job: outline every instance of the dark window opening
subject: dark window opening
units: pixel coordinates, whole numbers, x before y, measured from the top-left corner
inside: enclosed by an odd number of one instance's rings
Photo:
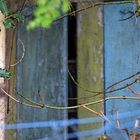
[[[76,81],[77,77],[77,63],[76,65],[77,58],[76,60],[77,56],[77,44],[76,46],[77,42],[77,20],[75,15],[73,16],[68,16],[68,67],[70,72],[73,76]],[[76,86],[70,77],[68,76],[69,77],[68,80],[68,97],[71,98],[77,98],[77,88]],[[68,110],[68,117],[69,121],[71,119],[77,119],[77,109],[70,109],[72,110]],[[73,133],[77,131],[77,125],[73,125],[68,127],[68,134]],[[73,106],[77,105],[77,100],[68,100],[68,104],[69,106]],[[74,12],[76,9],[76,3],[72,3],[73,8]],[[72,139],[68,139],[71,140],[77,140],[77,138],[70,138]]]
[[[77,18],[76,20],[76,15],[70,15],[72,16],[68,16],[68,60],[76,60],[76,55],[77,57],[76,52],[77,54],[76,48],[77,40],[76,42],[77,38],[77,20],[76,22]],[[72,7],[74,8],[72,8],[75,12],[76,8],[76,3],[72,3]]]

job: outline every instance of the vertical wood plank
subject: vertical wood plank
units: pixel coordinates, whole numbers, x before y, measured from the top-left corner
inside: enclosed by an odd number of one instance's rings
[[[29,18],[26,18],[24,24],[20,24],[18,27],[18,33],[17,40],[21,39],[24,44],[26,51],[25,56],[22,62],[17,67],[16,85],[17,91],[19,91],[25,96],[37,102],[43,102],[46,104],[56,106],[67,106],[67,28],[66,30],[67,24],[67,18],[55,23],[50,29],[43,29],[45,30],[39,28],[35,30],[30,31],[26,31],[26,24],[29,20]],[[17,122],[23,122],[21,123],[28,122],[49,121],[53,120],[54,121],[67,119],[67,110],[61,110],[43,109],[41,110],[33,108],[26,107],[22,105],[17,105]],[[40,139],[45,137],[47,139],[51,138],[57,140],[61,135],[62,139],[66,139],[66,127],[52,126],[52,128],[43,128],[25,129],[17,130],[16,137],[18,140],[33,139]],[[22,54],[22,49],[21,44],[17,42],[17,58],[20,58]],[[27,8],[24,12],[27,14],[32,10]],[[41,97],[38,97],[40,93]]]
[[[11,94],[11,95],[15,97],[16,95],[14,91],[16,87],[16,82],[15,84],[16,78],[16,66],[12,67],[9,65],[14,64],[15,64],[17,60],[16,59],[16,46],[17,48],[16,41],[17,29],[15,28],[13,29],[6,29],[6,57],[5,59],[6,63],[5,65],[6,69],[10,71],[12,76],[11,76],[10,80],[6,81],[5,80],[6,86],[6,91]],[[8,124],[12,124],[16,123],[16,105],[15,101],[14,101],[9,98],[8,97],[8,101],[4,103],[8,104],[7,105],[5,120],[6,123]],[[7,2],[10,14],[14,12],[19,8],[23,6],[24,0],[16,1],[18,0],[7,0]],[[5,131],[5,135],[6,139],[10,140],[14,140],[16,135],[15,130],[7,130],[9,131]],[[33,0],[30,0],[30,4],[33,3],[34,3]]]
[[[16,95],[14,91],[15,87],[16,88],[15,78],[16,80],[15,72],[16,74],[15,69],[15,67],[12,67],[9,65],[17,63],[16,62],[16,35],[17,31],[15,28],[14,30],[10,29],[11,30],[6,30],[6,69],[10,71],[11,72],[11,76],[10,80],[6,81],[8,82],[7,84],[6,91],[11,95],[15,97]],[[9,98],[8,99],[7,106],[7,110],[6,123],[8,124],[12,124],[16,123],[16,102]],[[6,138],[9,140],[14,140],[15,138],[15,130],[10,130],[5,132],[6,134]]]
[[[139,49],[140,42],[139,37],[140,39],[140,19],[134,17],[128,20],[123,21],[119,21],[119,19],[126,18],[127,14],[126,15],[121,13],[122,10],[133,10],[133,5],[129,4],[127,5],[113,5],[105,6],[104,11],[104,20],[105,28],[104,26],[105,46],[105,87],[107,87],[113,83],[119,80],[129,76],[135,73],[140,70],[140,63],[139,59],[140,47]],[[139,110],[140,103],[139,101],[131,100],[124,100],[118,99],[120,100],[114,100],[106,101],[106,114],[109,115],[113,115],[113,113],[116,117],[116,111],[119,111],[119,113],[123,113],[128,112],[125,116],[125,114],[123,115],[127,118],[120,119],[120,122],[121,128],[126,128],[130,131],[128,132],[133,132],[135,131],[134,126],[135,120],[138,116],[140,114],[135,112]],[[106,94],[106,97],[115,96],[134,96],[127,88],[110,94]],[[133,77],[132,79],[122,83],[117,86],[112,87],[111,90],[115,89],[128,83],[133,81],[136,77]],[[131,86],[137,91],[140,92],[139,84],[135,84]],[[117,133],[116,132],[112,140],[116,140],[119,138],[115,136],[117,135]],[[133,116],[129,117],[130,113]],[[112,116],[111,119],[113,119]],[[116,120],[115,123],[116,125]]]
[[[91,8],[78,14],[78,45],[77,47],[78,51],[78,55],[77,59],[78,63],[78,71],[77,69],[78,77],[78,83],[86,89],[96,91],[103,91],[104,86],[103,79],[103,22],[102,11],[103,11],[102,7],[97,7],[99,8]],[[78,117],[81,118],[88,118],[97,116],[88,111],[84,109],[80,108],[78,111]],[[102,126],[102,123],[98,123],[94,124],[80,125],[79,128],[81,130],[91,130],[96,129]],[[77,102],[81,103],[85,103],[98,100],[103,98],[103,94],[92,98],[80,100]],[[80,88],[78,88],[78,96],[79,98],[85,96],[93,96],[97,93],[88,93]],[[95,110],[96,111],[103,111],[103,105],[102,103],[97,105],[91,106],[89,106],[90,108]],[[92,140],[90,139],[95,139],[95,136],[89,136],[85,139]],[[84,3],[85,8],[88,4],[89,3]],[[82,7],[79,2],[78,8]]]

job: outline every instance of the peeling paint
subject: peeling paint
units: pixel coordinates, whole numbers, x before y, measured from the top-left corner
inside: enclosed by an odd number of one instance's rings
[[[102,27],[103,27],[103,8],[102,7],[98,7],[98,13],[97,11],[98,19],[98,25]]]
[[[97,77],[95,75],[93,78],[94,83],[95,82],[97,81]]]
[[[87,64],[86,69],[86,76],[89,77],[90,73],[89,64]]]
[[[79,20],[78,25],[78,36],[79,36],[82,30],[81,28],[82,20],[82,15],[79,15],[78,18],[78,22]]]
[[[103,76],[104,71],[103,73],[103,66],[104,68],[103,63],[103,54],[101,57],[101,64],[102,66],[100,70],[100,78],[103,79],[104,75]]]

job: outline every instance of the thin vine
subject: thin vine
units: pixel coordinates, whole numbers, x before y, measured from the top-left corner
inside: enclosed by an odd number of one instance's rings
[[[35,108],[47,108],[59,110],[72,109],[80,108],[80,107],[84,106],[88,106],[104,102],[108,100],[119,99],[127,99],[136,100],[140,101],[140,98],[136,97],[128,96],[121,96],[109,97],[104,98],[106,99],[102,99],[95,101],[91,102],[78,105],[74,106],[53,106],[45,104],[40,104],[34,101],[30,100],[30,99],[25,97],[22,95],[23,98],[30,103],[31,103],[31,104],[29,104],[22,102],[18,100],[14,97],[12,96],[8,93],[2,88],[0,88],[3,93],[5,94],[14,101],[18,103],[22,104],[26,106],[29,106]],[[30,105],[32,104],[33,104],[34,105]]]
[[[135,83],[136,83],[140,80],[138,76],[136,79],[129,83],[125,84],[125,85],[115,89],[111,90],[108,90],[115,86],[121,83],[134,77],[140,74],[140,71],[135,73],[136,74],[133,74],[127,77],[116,82],[109,86],[103,91],[95,91],[87,89],[75,80],[73,76],[72,75],[68,69],[68,73],[71,79],[75,85],[84,91],[88,93],[92,93],[93,94],[94,92],[94,95],[89,96],[85,96],[77,98],[69,98],[69,100],[73,100],[84,99],[89,99],[93,98],[102,94],[106,94],[105,93],[107,94],[122,90],[123,89],[127,88],[134,84]]]
[[[86,10],[93,7],[104,5],[122,4],[135,3],[138,5],[139,4],[135,1],[131,0],[122,1],[110,2],[94,2],[90,3],[90,5],[84,8],[83,8],[73,11],[73,9],[69,0],[52,0],[54,1],[46,0],[41,0],[43,1],[37,0],[36,7],[36,8],[33,14],[34,16],[33,20],[29,22],[28,26],[27,24],[27,29],[33,29],[39,27],[48,28],[54,22],[62,19],[67,16],[75,15],[75,14]],[[0,0],[0,11],[3,13],[4,17],[0,22],[3,22],[4,26],[11,29],[16,27],[16,22],[23,22],[25,17],[22,11],[24,8],[27,2],[26,0],[23,3],[20,9],[17,9],[16,12],[10,13],[9,12],[8,6],[5,0]],[[63,14],[60,13],[61,10]],[[68,12],[69,11],[71,12]]]

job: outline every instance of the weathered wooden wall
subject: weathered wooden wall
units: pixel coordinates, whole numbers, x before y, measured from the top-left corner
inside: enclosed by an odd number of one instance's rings
[[[133,9],[132,5],[109,5],[104,7],[104,30],[103,27],[103,8],[101,7],[92,8],[77,14],[77,31],[78,29],[77,38],[77,75],[79,84],[86,89],[96,91],[103,91],[104,87],[104,79],[105,81],[105,88],[113,83],[138,71],[139,71],[139,42],[140,31],[139,24],[139,19],[132,18],[132,19],[124,21],[119,21],[120,18],[124,18],[128,15],[121,14],[120,10],[129,10]],[[30,31],[25,31],[25,25],[30,18],[26,18],[25,23],[18,25],[17,38],[17,51],[16,55],[17,59],[21,57],[22,53],[22,47],[18,40],[21,39],[25,46],[26,50],[25,57],[22,62],[16,68],[16,89],[22,93],[25,96],[35,101],[42,102],[38,94],[39,93],[42,97],[45,103],[51,105],[60,105],[67,106],[67,30],[67,20],[66,18],[60,22],[54,24],[51,29],[47,30],[38,29]],[[48,109],[40,110],[26,107],[21,105],[16,105],[17,109],[15,112],[15,107],[11,101],[8,107],[12,106],[12,110],[7,110],[12,113],[12,116],[8,122],[24,122],[43,121],[67,119],[67,111],[57,111]],[[56,132],[56,129],[48,129],[44,128],[36,129],[27,129],[19,130],[15,133],[14,131],[11,132],[12,136],[10,140],[14,139],[14,135],[18,140],[31,139],[38,139],[51,136],[55,139],[62,133],[65,139],[66,129],[65,127]],[[123,112],[138,110],[140,103],[137,101],[127,100],[123,100],[111,100],[105,102],[105,113],[108,115],[116,115],[116,111]],[[82,131],[85,130],[96,129],[102,126],[104,122],[94,124],[80,125],[78,129]],[[125,123],[134,122],[137,116],[134,115],[133,117],[125,119],[120,119],[121,127],[128,127],[131,131],[135,131],[131,126],[125,125]],[[78,111],[78,118],[84,118],[95,117],[95,115],[81,108]],[[118,91],[110,94],[106,94],[106,96],[128,95],[132,95],[128,89]],[[78,100],[78,103],[85,103],[102,99],[104,95],[102,93],[100,96],[88,99]],[[89,93],[78,87],[78,97],[95,95],[97,93]],[[103,103],[92,106],[88,106],[96,111],[103,111],[104,107]],[[11,91],[15,86],[14,84],[15,80],[13,77],[10,84]],[[12,55],[11,62],[14,61],[15,50],[13,50]],[[138,91],[140,90],[136,84],[132,86]],[[25,12],[27,15],[30,10],[26,8]],[[89,140],[97,138],[92,137],[85,138]],[[83,4],[78,4],[78,8],[83,7]],[[88,5],[89,3],[84,2],[84,6]],[[115,133],[113,140],[117,138]],[[13,47],[15,47],[14,40],[13,43]],[[11,71],[14,72],[14,67]],[[117,88],[115,86],[111,89]],[[104,61],[104,67],[102,66]]]
[[[103,77],[104,79],[103,72],[103,11],[102,7],[97,7],[99,8],[91,8],[78,14],[77,21],[78,30],[77,37],[78,38],[77,45],[77,54],[78,52],[77,61],[78,64],[77,67],[78,83],[86,89],[88,90],[95,91],[103,91],[104,87],[103,85],[104,83]],[[81,118],[97,117],[97,116],[90,112],[89,112],[81,107],[78,111],[78,117]],[[96,129],[101,127],[102,123],[98,123],[94,124],[80,125],[79,128],[81,131],[84,130],[91,130]],[[100,95],[93,98],[87,98],[89,99],[84,98],[83,100],[78,100],[79,103],[85,103],[98,100],[103,98],[103,94],[100,94]],[[93,96],[97,93],[89,93],[80,88],[78,88],[78,97],[80,98],[84,96]],[[95,110],[96,111],[103,111],[104,109],[103,110],[104,107],[102,103],[97,105],[89,106],[90,108]],[[89,140],[94,139],[96,138],[94,137],[89,137],[91,136],[85,138]],[[79,3],[78,8],[82,8],[82,4]],[[84,3],[85,8],[90,3]]]
[[[43,102],[49,105],[60,106],[67,106],[67,27],[67,18],[65,18],[61,21],[56,23],[49,29],[38,29],[30,31],[26,31],[26,24],[29,20],[29,18],[26,18],[23,24],[19,24],[18,28],[17,37],[17,54],[16,56],[18,60],[22,55],[22,48],[21,44],[18,40],[20,39],[24,44],[26,51],[25,56],[22,62],[17,66],[16,71],[16,90],[20,92],[25,96],[37,102]],[[17,109],[16,113],[17,115],[16,122],[20,122],[24,123],[25,122],[47,121],[56,120],[54,121],[67,119],[67,111],[47,109],[40,109],[31,108],[21,105],[17,104]],[[54,128],[25,129],[17,130],[16,133],[16,140],[35,139],[40,139],[46,137],[46,139],[50,137],[57,139],[61,135],[65,140],[66,136],[66,127],[59,127],[58,129]],[[24,12],[27,14],[33,10],[26,8]],[[40,93],[41,97],[38,97]]]
[[[129,15],[122,14],[120,11],[125,10],[125,11],[129,10],[133,10],[133,5],[113,5],[105,6],[104,9],[104,25],[105,23],[104,31],[105,43],[104,41],[105,47],[105,79],[105,87],[107,87],[113,83],[131,75],[135,73],[140,70],[140,63],[139,59],[140,47],[139,49],[140,41],[140,19],[134,17],[128,20],[123,21],[119,21],[119,19],[125,18],[129,16]],[[106,101],[105,104],[105,110],[107,115],[116,115],[116,111],[119,111],[119,113],[124,113],[129,111],[129,113],[125,116],[126,118],[128,114],[134,114],[132,117],[129,117],[125,119],[121,119],[120,122],[121,128],[128,128],[128,129],[130,133],[134,131],[135,131],[134,126],[135,120],[138,116],[134,113],[132,112],[140,110],[139,109],[140,103],[139,101],[131,100],[124,100],[120,99],[118,100],[114,100]],[[106,97],[115,96],[133,96],[131,92],[126,87],[126,89],[109,94],[106,94]],[[132,79],[116,86],[112,87],[111,91],[112,90],[133,81],[136,77],[133,77]],[[135,89],[135,90],[139,92],[139,84],[135,84],[131,87]],[[113,136],[113,140],[117,140],[118,138],[116,133],[114,138]],[[127,123],[131,123],[131,125],[129,124]]]

